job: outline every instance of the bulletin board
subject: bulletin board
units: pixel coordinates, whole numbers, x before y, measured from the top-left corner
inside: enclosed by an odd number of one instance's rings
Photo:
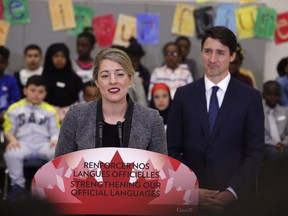
[[[8,69],[8,73],[13,73],[23,67],[23,51],[26,45],[33,43],[40,45],[44,55],[47,48],[51,43],[60,42],[65,42],[70,49],[72,58],[76,58],[76,37],[68,35],[66,31],[52,31],[50,16],[48,8],[48,0],[28,0],[28,4],[30,13],[30,23],[19,25],[11,25],[6,45],[11,51],[10,63]],[[84,0],[80,1],[73,1],[74,4],[90,7],[94,10],[94,16],[98,16],[112,13],[116,21],[119,14],[134,16],[138,13],[148,13],[159,14],[160,18],[160,31],[159,44],[153,45],[143,45],[146,54],[142,62],[151,72],[156,67],[160,66],[163,62],[162,48],[167,42],[174,41],[178,35],[171,34],[171,27],[175,8],[179,1],[152,1],[124,0],[120,1],[114,0]],[[266,39],[253,38],[239,41],[245,52],[245,58],[242,66],[252,71],[255,76],[258,88],[262,88],[263,78]],[[190,57],[196,60],[199,70],[203,72],[201,61],[201,40],[195,36],[190,38],[192,46]],[[199,4],[194,2],[190,3],[184,2],[183,3],[194,5],[195,7],[212,6],[216,6],[216,3]],[[95,55],[99,49],[97,45],[93,53]]]

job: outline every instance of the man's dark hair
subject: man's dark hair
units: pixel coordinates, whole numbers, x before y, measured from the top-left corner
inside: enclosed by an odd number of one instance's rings
[[[10,52],[9,49],[4,46],[0,46],[0,54],[3,58],[4,59],[8,61],[10,56]]]
[[[35,44],[30,44],[26,46],[24,50],[24,55],[26,55],[29,50],[38,50],[40,54],[41,55],[42,55],[42,51],[40,47],[41,46],[39,46]]]
[[[25,86],[26,87],[28,87],[30,85],[40,86],[44,86],[46,89],[46,84],[45,80],[42,76],[38,75],[34,75],[30,77],[29,77]]]
[[[201,45],[201,52],[203,49],[204,44],[206,40],[206,39],[210,37],[210,38],[219,40],[222,44],[228,47],[230,51],[230,55],[231,55],[236,52],[237,46],[237,39],[235,35],[232,31],[227,28],[223,26],[214,26],[216,27],[212,27],[206,30],[205,33],[204,37],[202,38]]]

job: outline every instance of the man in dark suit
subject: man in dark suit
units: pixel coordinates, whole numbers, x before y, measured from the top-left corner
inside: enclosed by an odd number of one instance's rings
[[[229,72],[229,65],[235,58],[237,40],[233,32],[225,27],[212,27],[206,31],[205,35],[201,42],[202,62],[205,69],[205,76],[195,82],[177,89],[169,115],[167,132],[168,150],[169,155],[183,162],[194,171],[199,181],[200,189],[200,212],[216,212],[225,215],[235,215],[239,213],[239,204],[255,179],[261,163],[264,144],[264,117],[261,96],[260,92],[232,78]]]

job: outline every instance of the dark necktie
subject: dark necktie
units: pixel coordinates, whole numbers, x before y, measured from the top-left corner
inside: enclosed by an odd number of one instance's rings
[[[219,88],[218,86],[213,86],[212,88],[212,92],[210,100],[209,109],[209,114],[208,112],[209,118],[209,134],[211,135],[215,122],[219,109],[218,99],[217,98],[217,94],[216,94]]]

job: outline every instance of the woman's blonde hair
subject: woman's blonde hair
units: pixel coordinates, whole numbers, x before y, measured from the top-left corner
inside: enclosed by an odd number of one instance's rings
[[[101,50],[100,50],[96,56],[94,61],[93,70],[93,79],[94,81],[98,79],[98,75],[100,66],[102,62],[102,61],[106,59],[117,63],[122,66],[125,71],[131,80],[135,72],[133,68],[132,63],[128,55],[123,51],[119,49],[115,48],[105,48]]]

